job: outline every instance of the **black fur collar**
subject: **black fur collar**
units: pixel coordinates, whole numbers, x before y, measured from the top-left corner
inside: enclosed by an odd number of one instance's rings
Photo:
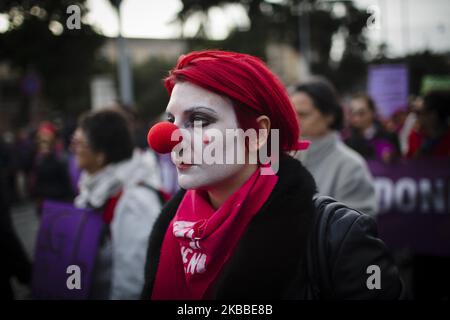
[[[233,255],[224,267],[220,275],[209,292],[209,296],[215,299],[280,299],[292,297],[294,290],[292,286],[304,283],[305,275],[303,264],[307,241],[314,210],[312,198],[316,190],[315,182],[311,175],[298,160],[286,156],[281,159],[278,173],[279,179],[274,190],[266,203],[253,219],[239,242]],[[181,190],[163,209],[154,226],[151,236],[148,250],[146,282],[142,297],[147,300],[150,296],[159,260],[159,253],[166,230],[177,209],[186,191]]]

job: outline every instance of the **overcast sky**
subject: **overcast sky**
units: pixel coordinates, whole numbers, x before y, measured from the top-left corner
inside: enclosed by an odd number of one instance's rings
[[[429,48],[435,51],[450,51],[450,0],[355,0],[356,4],[363,9],[375,5],[380,18],[380,28],[373,28],[367,33],[372,46],[384,40],[388,43],[391,54],[396,55],[402,54],[406,51],[417,51]],[[179,28],[174,24],[170,24],[181,7],[181,0],[124,0],[122,7],[123,20],[122,24],[124,36],[129,37],[158,38],[174,38],[179,36]],[[217,39],[226,37],[229,29],[235,24],[245,27],[248,23],[244,10],[238,5],[228,6],[225,10],[216,9],[211,12],[211,35]],[[96,26],[104,34],[110,36],[117,36],[118,28],[117,15],[108,0],[87,0],[90,11],[88,21]],[[188,35],[196,29],[197,23],[195,19],[187,26],[185,31]],[[0,20],[0,32],[5,26],[5,21]],[[339,52],[339,45],[335,45],[335,51]],[[269,0],[275,2],[281,0]]]

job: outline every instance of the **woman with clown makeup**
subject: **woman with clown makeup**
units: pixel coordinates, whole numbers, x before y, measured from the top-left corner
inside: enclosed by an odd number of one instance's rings
[[[162,141],[163,132],[152,128],[149,133],[149,143],[159,151],[170,152],[177,169],[180,191],[166,204],[153,228],[150,238],[145,273],[146,281],[142,295],[143,299],[166,300],[231,299],[306,299],[323,298],[326,294],[317,291],[313,281],[317,276],[308,271],[310,239],[316,236],[315,220],[317,213],[313,200],[316,190],[314,179],[301,163],[290,156],[291,152],[307,149],[308,141],[298,141],[300,130],[296,114],[283,85],[261,60],[250,55],[212,50],[184,54],[165,80],[170,99],[166,110],[169,123],[162,124],[176,128],[180,139],[172,152],[172,140]],[[330,218],[326,232],[318,239],[327,243],[328,283],[334,299],[397,299],[402,296],[403,288],[397,269],[383,242],[376,235],[376,225],[370,216],[348,209],[335,212]],[[245,161],[233,161],[205,162],[205,151],[213,142],[223,158],[241,148],[245,150]],[[258,133],[257,139],[224,139],[228,132],[240,130],[246,132],[252,129]],[[372,284],[367,270],[377,270],[382,286]],[[269,149],[270,164],[265,163],[259,151]],[[258,151],[257,162],[250,161],[250,153]]]

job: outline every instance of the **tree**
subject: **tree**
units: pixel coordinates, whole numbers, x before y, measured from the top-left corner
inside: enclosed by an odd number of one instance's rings
[[[352,1],[287,0],[275,2],[271,2],[263,0],[248,0],[244,1],[228,0],[182,0],[183,6],[178,15],[178,19],[182,24],[195,15],[201,15],[201,26],[203,30],[208,29],[208,11],[213,7],[223,7],[228,4],[240,4],[244,7],[251,22],[250,29],[243,31],[234,29],[226,39],[220,42],[215,42],[216,47],[244,52],[265,58],[265,51],[268,41],[287,43],[299,51],[300,45],[300,31],[304,25],[300,23],[308,19],[309,23],[309,44],[310,68],[313,73],[327,76],[342,89],[342,83],[346,87],[351,87],[365,75],[367,62],[366,53],[367,46],[364,31],[369,14],[356,8]],[[343,55],[341,61],[332,61],[330,55],[333,37],[340,33],[345,39]],[[207,36],[209,32],[203,32],[191,41],[191,49],[198,49],[202,47],[211,47],[211,43]],[[334,13],[335,6],[341,6],[343,13],[340,17]]]
[[[158,58],[151,58],[145,62],[134,67],[133,73],[136,92],[136,109],[141,119],[154,119],[164,112],[168,102],[169,97],[162,80],[168,75],[168,71],[175,65],[175,61],[170,61]]]
[[[89,88],[90,78],[96,67],[96,52],[104,40],[91,26],[83,22],[83,18],[87,12],[85,0],[48,0],[36,1],[28,0],[21,1],[5,0],[0,3],[0,13],[8,14],[9,20],[9,29],[4,33],[0,35],[0,61],[8,63],[17,73],[24,77],[32,71],[36,73],[40,80],[42,89],[42,94],[50,109],[55,109],[65,112],[75,112],[89,107]],[[81,9],[80,29],[68,29],[65,23],[70,16],[66,10],[72,4]],[[29,108],[28,97],[22,95],[23,116],[17,125],[24,125],[28,119]]]

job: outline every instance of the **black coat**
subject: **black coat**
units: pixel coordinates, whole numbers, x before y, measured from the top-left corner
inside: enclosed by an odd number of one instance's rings
[[[278,173],[279,179],[271,195],[263,207],[255,216],[240,240],[231,258],[224,266],[221,274],[210,289],[211,296],[216,299],[312,299],[310,282],[307,274],[306,255],[309,233],[313,230],[314,208],[312,200],[316,187],[313,178],[300,162],[290,157],[281,160]],[[382,241],[376,238],[376,225],[371,217],[361,214],[341,214],[334,216],[328,233],[330,249],[329,261],[332,268],[332,280],[335,297],[341,299],[370,299],[374,298],[395,299],[400,296],[402,289],[397,270]],[[182,189],[165,206],[155,224],[149,242],[146,270],[146,281],[141,298],[149,300],[155,278],[163,239],[168,226],[175,214],[178,206],[186,192]],[[372,264],[380,265],[382,290],[368,290],[366,284],[366,279],[370,276],[366,272],[366,267]]]
[[[371,139],[367,139],[363,136],[361,132],[355,128],[350,128],[350,136],[343,140],[349,147],[358,152],[362,156],[367,159],[376,159],[378,155],[377,154],[376,149],[372,142],[373,140],[383,141],[390,144],[394,148],[395,157],[399,157],[401,155],[400,144],[397,135],[389,132],[383,128],[381,124],[375,122],[375,129],[376,131],[374,137]]]
[[[62,201],[71,201],[74,193],[70,181],[67,162],[64,158],[58,155],[54,152],[53,152],[36,159],[36,164],[34,168],[35,178],[35,183],[32,189],[32,195],[41,199],[50,199]]]
[[[0,267],[0,298],[9,300],[14,298],[14,294],[11,286],[10,279],[15,276],[23,284],[30,284],[31,280],[31,264],[19,238],[16,233],[12,222],[10,209],[11,203],[10,193],[10,188],[7,184],[7,168],[10,167],[10,161],[5,147],[0,141],[0,247],[3,257]]]

